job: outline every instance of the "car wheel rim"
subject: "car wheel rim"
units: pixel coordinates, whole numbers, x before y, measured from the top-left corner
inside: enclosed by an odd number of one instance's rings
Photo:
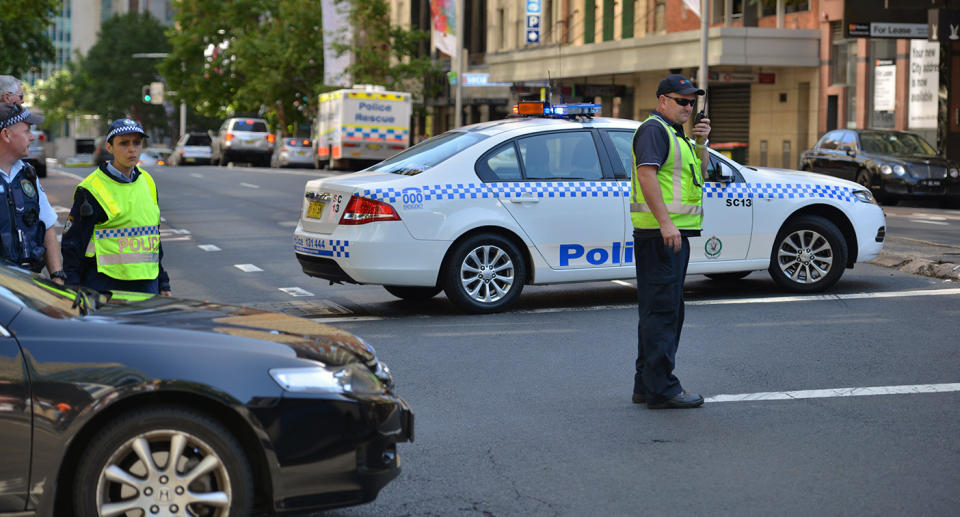
[[[206,442],[190,434],[173,430],[157,430],[136,436],[118,448],[105,464],[99,476],[97,488],[97,505],[100,515],[104,517],[134,515],[187,515],[211,517],[228,515],[232,498],[229,476],[223,461]]]
[[[782,240],[777,253],[778,265],[782,273],[790,280],[802,284],[812,284],[823,280],[829,273],[833,265],[834,252],[828,240],[816,231],[810,230],[799,230],[790,234]]]
[[[469,298],[479,303],[492,303],[503,299],[513,288],[515,277],[515,267],[508,253],[495,245],[483,245],[474,249],[465,256],[460,268],[460,279],[462,288]]]

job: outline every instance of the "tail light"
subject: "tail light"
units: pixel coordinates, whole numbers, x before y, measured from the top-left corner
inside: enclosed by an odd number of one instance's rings
[[[45,141],[46,141],[46,135],[42,133],[38,136],[38,138],[37,139],[42,142]]]
[[[304,140],[303,139],[302,144],[304,147],[308,147],[311,145],[310,140]]]
[[[297,145],[297,141],[294,139],[290,139],[286,142],[291,146],[295,146]]]
[[[380,221],[400,220],[400,217],[392,206],[383,202],[367,198],[356,196],[352,196],[345,208],[339,224],[344,225],[357,225]]]
[[[234,139],[235,135],[232,133],[226,133],[225,137],[225,141],[229,142],[230,141]]]
[[[275,135],[271,134],[268,134],[266,137],[269,143],[273,144],[275,141]]]
[[[406,148],[405,146],[401,145],[393,145],[391,146],[393,150],[401,150]]]
[[[179,154],[182,158],[184,155],[184,150],[181,149],[179,152]]]
[[[343,142],[343,147],[358,147],[358,144],[354,143],[345,142],[344,144]]]

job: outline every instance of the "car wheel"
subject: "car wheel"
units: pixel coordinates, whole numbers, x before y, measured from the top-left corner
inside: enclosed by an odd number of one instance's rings
[[[74,477],[73,498],[76,515],[122,515],[139,510],[139,515],[199,515],[228,517],[249,515],[252,505],[253,483],[250,466],[240,446],[229,430],[210,418],[192,410],[175,407],[158,407],[133,412],[116,419],[99,431],[84,452]]]
[[[526,272],[526,267],[521,253],[512,242],[495,234],[483,233],[471,237],[458,244],[450,254],[444,270],[444,290],[451,301],[462,309],[472,313],[490,313],[500,311],[511,305],[519,295],[523,288]]]
[[[769,272],[776,283],[788,291],[806,293],[825,290],[837,282],[846,266],[847,254],[846,242],[836,225],[821,216],[800,216],[788,222],[778,233],[772,252]]]
[[[738,280],[743,278],[749,275],[753,271],[742,271],[738,272],[732,272],[718,273],[706,274],[705,276],[710,279],[719,281],[734,280]]]
[[[869,173],[865,170],[861,170],[857,175],[856,180],[857,183],[869,190],[872,190],[871,181]]]
[[[430,299],[439,293],[442,289],[438,287],[397,286],[384,286],[385,289],[391,294],[400,299],[415,301],[420,301]]]

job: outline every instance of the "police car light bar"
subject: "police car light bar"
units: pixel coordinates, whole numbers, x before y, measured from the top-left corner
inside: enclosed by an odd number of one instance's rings
[[[551,106],[547,102],[539,101],[521,101],[513,107],[513,114],[521,116],[530,116],[563,118],[590,117],[600,113],[601,109],[601,104],[595,104],[584,103],[576,104],[566,104]]]

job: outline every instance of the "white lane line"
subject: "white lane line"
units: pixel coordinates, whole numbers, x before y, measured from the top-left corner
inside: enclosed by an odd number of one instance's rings
[[[191,178],[192,177],[199,178],[203,178],[203,175],[198,173],[190,173]]]
[[[252,264],[235,264],[234,266],[242,271],[247,272],[259,272],[264,270]]]
[[[65,213],[69,213],[71,209],[70,207],[65,207],[57,205],[52,206],[56,214]]]
[[[938,225],[945,225],[949,226],[951,224],[950,223],[931,220],[911,219],[910,222]]]
[[[240,183],[241,186],[253,189],[257,189],[261,188],[257,185],[248,183]]]
[[[612,283],[623,286],[628,287],[635,287],[634,285],[628,282],[620,280],[613,280]]]
[[[78,181],[82,181],[85,177],[70,173],[63,170],[57,169],[49,169],[49,170],[58,174],[61,175],[69,177]]]
[[[953,392],[960,391],[960,383],[909,385],[878,387],[860,387],[814,390],[810,390],[775,392],[764,392],[741,394],[726,394],[705,398],[705,402],[735,402],[773,400],[790,400],[816,398],[825,398],[905,394]]]
[[[198,249],[199,248],[204,251],[210,252],[221,251],[221,250],[218,246],[210,244],[206,244],[202,245],[198,245]]]
[[[289,295],[296,297],[305,297],[314,296],[314,294],[303,289],[298,287],[287,287],[278,289]]]
[[[915,212],[909,215],[912,217],[915,217],[928,219],[933,220],[939,220],[943,221],[948,219],[946,217],[933,215],[924,213],[919,213]]]

